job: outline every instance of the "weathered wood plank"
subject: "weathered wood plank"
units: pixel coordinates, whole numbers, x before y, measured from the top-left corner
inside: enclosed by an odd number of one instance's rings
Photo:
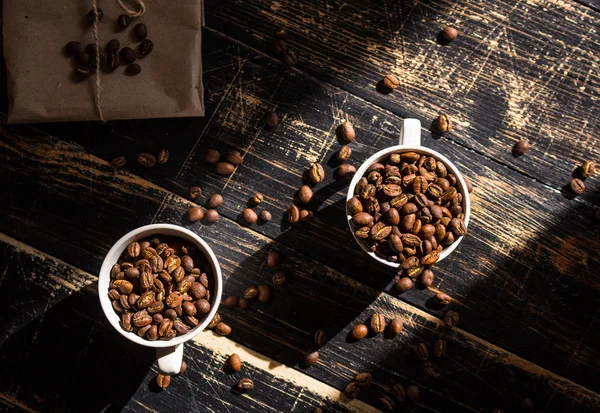
[[[357,371],[369,371],[374,377],[373,387],[363,392],[362,400],[373,403],[394,382],[417,383],[423,391],[422,403],[408,407],[406,411],[477,411],[501,406],[509,409],[521,396],[528,395],[555,412],[568,407],[574,411],[591,411],[600,403],[599,396],[458,329],[446,332],[438,320],[395,299],[364,288],[340,274],[306,260],[301,266],[294,261],[289,284],[275,291],[273,303],[255,306],[246,312],[222,310],[223,317],[235,327],[230,338],[256,349],[259,353],[209,332],[201,334],[186,350],[187,373],[183,378],[174,378],[170,389],[156,396],[151,381],[155,373],[152,351],[127,342],[105,322],[93,287],[77,292],[82,286],[70,282],[71,275],[49,289],[43,288],[33,295],[16,294],[23,308],[33,301],[49,300],[53,303],[30,320],[23,320],[19,329],[0,345],[0,358],[9,374],[0,378],[0,397],[40,411],[77,411],[108,406],[141,412],[144,408],[161,411],[169,406],[192,403],[198,411],[221,411],[219,406],[256,411],[307,411],[309,406],[327,405],[328,411],[369,412],[370,407],[358,401],[350,402],[336,390],[304,374],[328,381],[340,389]],[[37,251],[9,237],[1,235],[0,250],[7,284],[1,291],[20,291],[18,285],[47,286],[43,277],[20,279],[12,274],[19,272],[45,274],[60,269],[81,279],[93,279],[91,275]],[[388,317],[400,315],[405,321],[405,331],[396,339],[370,338],[358,343],[349,343],[347,338],[351,325],[346,320],[353,317],[359,320],[376,311]],[[329,341],[322,349],[319,363],[307,370],[287,367],[280,362],[296,367],[304,348],[309,347],[317,314],[306,310],[315,306],[333,312],[320,320],[319,325],[329,333]],[[225,265],[226,291],[236,292],[241,281],[258,283],[254,260],[264,261],[264,250],[253,250],[251,242],[244,242],[245,248],[234,255],[254,254],[244,260],[245,271],[237,269],[233,272]],[[422,365],[413,360],[411,346],[420,341],[430,343],[440,337],[448,341],[448,358]],[[250,377],[256,382],[256,390],[243,398],[231,394],[230,389],[242,375]],[[232,376],[225,375],[222,368],[225,358],[233,352],[239,353],[244,363],[243,372]],[[252,241],[253,234],[227,220],[227,233]],[[65,344],[56,349],[50,361],[41,363],[47,356],[47,349],[58,335]],[[293,252],[284,250],[287,262],[297,260]],[[202,227],[199,233],[206,237],[209,227]],[[298,267],[313,267],[313,275]],[[168,205],[162,213],[169,214],[174,205]],[[226,248],[216,245],[218,256]],[[305,311],[288,311],[297,308]]]
[[[207,58],[207,84],[214,85],[209,96],[208,117],[200,130],[187,129],[180,120],[174,120],[175,129],[182,134],[172,139],[182,148],[169,146],[174,157],[168,173],[161,174],[162,169],[144,170],[135,165],[130,168],[184,195],[189,185],[200,183],[206,191],[202,201],[215,191],[223,191],[226,198],[222,211],[230,218],[236,218],[253,192],[258,189],[267,196],[264,206],[274,212],[274,222],[254,228],[279,242],[305,253],[379,290],[391,284],[393,275],[365,260],[347,232],[343,214],[344,183],[331,179],[333,168],[326,167],[329,177],[324,185],[317,188],[317,221],[289,229],[279,223],[304,170],[313,160],[328,161],[339,147],[330,133],[346,115],[357,124],[359,142],[354,144],[353,162],[357,164],[375,151],[393,143],[400,132],[396,117],[345,93],[321,84],[302,74],[290,73],[281,78],[278,65],[208,31],[209,56],[218,55],[218,59]],[[456,299],[468,330],[577,382],[591,387],[599,367],[593,344],[599,333],[596,323],[598,276],[596,228],[590,221],[591,209],[581,202],[565,200],[555,191],[446,140],[426,140],[427,144],[454,159],[474,182],[472,234],[452,257],[438,267],[435,287],[449,293]],[[119,126],[139,131],[131,140],[143,148],[143,126],[139,123],[120,122],[113,125],[115,131],[104,147],[98,142],[106,125],[98,129],[88,123],[93,138],[79,137],[73,128],[81,125],[64,126],[63,134],[109,159],[118,142]],[[233,147],[246,152],[246,160],[230,180],[213,175],[202,160],[205,148],[216,146],[223,150]],[[283,121],[275,131],[263,130],[259,119],[266,109],[277,104]],[[425,301],[432,295],[413,290],[401,298],[438,316],[442,313]],[[556,344],[550,348],[545,344],[550,340]],[[129,143],[132,152],[136,145]]]
[[[299,54],[298,68],[405,117],[418,117],[427,127],[440,111],[448,112],[455,122],[455,129],[447,136],[457,142],[554,187],[559,189],[569,181],[573,170],[583,159],[598,160],[600,147],[596,138],[600,116],[593,108],[600,94],[600,78],[596,68],[600,62],[596,49],[600,36],[597,30],[600,14],[572,1],[474,1],[463,3],[447,0],[434,2],[425,0],[376,2],[366,7],[362,1],[266,1],[242,2],[228,1],[206,1],[208,26],[266,53],[274,30],[283,26],[288,33],[288,45]],[[381,95],[374,87],[388,72],[397,74],[401,82],[400,88],[390,95]],[[456,25],[461,32],[459,39],[445,47],[436,43],[436,35],[445,24]],[[512,157],[511,146],[522,137],[533,145],[528,155],[518,159]],[[591,179],[585,197],[598,204],[600,200],[598,179]]]

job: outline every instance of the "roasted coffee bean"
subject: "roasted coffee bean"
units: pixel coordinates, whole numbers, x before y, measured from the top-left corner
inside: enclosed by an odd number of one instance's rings
[[[579,168],[579,173],[583,179],[589,178],[591,176],[595,173],[596,169],[596,164],[587,160],[585,160]]]
[[[208,149],[205,154],[205,160],[210,163],[215,164],[220,160],[220,152],[214,149]]]
[[[346,143],[349,143],[355,140],[355,131],[352,124],[348,121],[346,120],[339,126],[337,130],[337,134],[340,139],[341,140]]]
[[[148,39],[145,39],[140,43],[139,47],[139,51],[140,55],[145,56],[149,55],[152,51],[154,46],[152,41]]]
[[[313,339],[315,345],[320,347],[324,345],[325,344],[327,340],[327,336],[325,331],[321,329],[320,329],[315,332]]]
[[[96,22],[101,21],[103,18],[103,12],[101,9],[97,8],[94,10],[95,9],[90,10],[86,16],[86,21],[87,19],[88,23],[93,24]]]
[[[300,211],[298,207],[294,205],[292,205],[288,208],[287,213],[288,221],[292,224],[293,224],[297,223],[300,219]]]
[[[166,375],[158,374],[156,378],[156,383],[160,389],[166,389],[170,384],[170,380],[171,380],[170,376]]]
[[[304,209],[301,209],[299,212],[299,220],[305,222],[312,221],[314,217],[314,215],[312,211]]]
[[[438,129],[440,133],[445,133],[452,129],[452,123],[450,118],[447,114],[443,113],[442,113],[438,116],[437,120],[437,124],[436,124]]]
[[[391,397],[385,395],[381,397],[378,399],[383,410],[387,412],[391,412],[393,411],[395,407],[395,403],[391,398]]]
[[[115,300],[112,302],[112,306],[114,310],[118,313],[123,313],[127,310],[121,305],[120,300]]]
[[[110,289],[108,295],[111,300],[119,300],[121,295],[118,290],[113,288],[114,289]]]
[[[124,47],[119,53],[120,59],[123,64],[128,65],[132,63],[136,60],[136,56],[134,51],[130,48],[128,47]]]
[[[360,394],[360,389],[354,381],[351,381],[344,389],[344,395],[349,399],[356,399]]]
[[[120,28],[123,29],[127,28],[131,22],[131,18],[129,15],[123,14],[118,17],[117,22]]]
[[[344,145],[339,150],[337,154],[337,159],[341,162],[348,160],[350,158],[352,151],[348,146]]]
[[[382,314],[376,313],[374,314],[373,314],[370,321],[370,325],[373,332],[377,333],[381,333],[385,330],[386,324],[385,318]]]
[[[355,225],[364,226],[366,226],[370,225],[373,221],[373,216],[365,212],[359,212],[353,216],[353,221]]]
[[[200,187],[196,186],[193,186],[189,188],[189,190],[190,198],[193,200],[197,199],[198,197],[202,195],[202,190]]]
[[[322,165],[317,163],[314,163],[310,166],[309,173],[310,178],[314,183],[318,183],[322,181],[325,177],[325,172]]]
[[[274,38],[270,44],[270,48],[273,52],[274,53],[279,55],[285,53],[287,50],[287,46],[285,42],[285,41],[279,38]]]
[[[182,304],[183,300],[183,294],[177,291],[175,291],[171,293],[166,297],[166,303],[168,307],[173,308],[177,307]]]
[[[187,219],[192,222],[195,222],[201,220],[204,216],[204,212],[201,207],[192,207],[188,209],[187,214]]]
[[[180,267],[176,267],[171,271],[170,275],[173,281],[177,283],[179,283],[184,278],[185,274],[185,272],[182,267],[178,266]],[[173,264],[171,266],[175,266],[176,262],[174,264],[172,260],[168,262]],[[166,259],[169,260],[172,256],[168,258]],[[168,269],[167,272],[168,274]]]
[[[221,194],[213,194],[207,201],[206,206],[209,208],[214,209],[220,206],[223,202],[223,198]]]
[[[573,193],[579,195],[584,193],[585,189],[585,185],[583,181],[577,178],[570,180],[570,188]]]
[[[450,225],[452,231],[456,236],[460,236],[464,235],[467,231],[467,230],[464,223],[462,219],[455,218],[451,220]]]
[[[370,237],[370,230],[372,229],[367,226],[359,228],[355,231],[355,236],[358,238],[362,239],[366,239]]]
[[[337,171],[340,177],[351,177],[356,173],[356,169],[353,165],[347,164],[343,164],[338,167]]]
[[[454,242],[455,238],[453,233],[449,231],[448,231],[443,241],[443,244],[446,245],[450,245]]]
[[[446,40],[451,41],[455,40],[458,36],[458,30],[450,26],[446,26],[442,31],[442,35]]]
[[[388,74],[383,80],[383,85],[387,88],[391,90],[392,90],[396,89],[399,85],[399,81],[397,77],[396,76],[392,74]]]
[[[123,156],[119,156],[114,158],[111,160],[111,165],[116,168],[118,168],[123,167],[126,163],[126,158]]]
[[[396,289],[401,293],[403,293],[409,290],[413,287],[413,282],[411,278],[407,277],[403,277],[401,278],[400,278],[396,285]]]
[[[396,316],[388,325],[388,333],[390,337],[395,337],[400,334],[403,328],[403,322],[401,318],[397,317]]]
[[[124,310],[129,310],[130,306],[129,302],[128,301],[128,296],[126,295],[121,295],[119,299],[119,302]]]
[[[92,73],[92,72],[88,66],[77,66],[75,69],[75,75],[82,79],[89,77]]]
[[[385,223],[380,221],[381,222],[379,222],[373,226],[370,232],[371,238],[375,241],[380,241],[386,238],[391,232],[391,226],[386,226]]]
[[[259,285],[258,288],[258,301],[261,303],[266,303],[270,302],[271,298],[271,291],[269,286],[267,285]]]
[[[421,259],[421,264],[425,265],[426,266],[430,266],[434,264],[439,260],[441,251],[442,250],[439,249],[432,251],[423,257]],[[431,245],[430,242],[429,245]]]
[[[303,185],[298,191],[298,198],[302,203],[307,204],[311,201],[313,197],[313,193],[312,189],[308,186],[307,185]]]
[[[307,352],[304,356],[304,364],[307,366],[311,366],[317,362],[319,357],[319,352],[317,351],[309,351],[311,352]]]
[[[195,317],[193,316],[184,316],[184,319],[187,325],[191,327],[195,327],[198,326],[200,321]]]
[[[228,162],[232,164],[237,166],[242,164],[244,159],[243,158],[242,154],[238,151],[237,151],[232,150],[227,153],[226,158]]]
[[[359,373],[355,375],[354,380],[355,384],[360,388],[365,388],[369,386],[371,382],[372,377],[370,373],[362,372],[364,373]]]
[[[444,319],[444,321],[447,327],[450,328],[454,327],[454,326],[458,325],[459,321],[459,315],[456,311],[450,310],[445,314]]]
[[[512,150],[513,156],[517,157],[521,156],[526,153],[529,149],[529,144],[527,141],[523,140],[519,140],[514,146]]]
[[[444,356],[445,354],[447,345],[445,340],[441,339],[440,339],[435,342],[433,349],[433,353],[435,357],[440,358]]]
[[[418,343],[414,348],[414,353],[417,358],[422,361],[428,360],[429,356],[429,351],[427,345],[423,343]]]
[[[244,292],[244,298],[251,300],[257,297],[258,295],[258,291],[257,287],[253,286],[249,286]]]
[[[396,383],[391,387],[390,391],[395,400],[399,402],[404,402],[406,399],[406,391],[405,387],[401,384],[400,383]]]
[[[145,337],[147,332],[152,326],[153,325],[149,324],[145,326],[137,329],[137,334],[141,337]]]
[[[450,296],[440,291],[434,296],[434,301],[439,304],[442,305],[446,305],[450,303],[452,301]]]
[[[210,312],[211,306],[208,300],[204,298],[196,301],[194,304],[198,313],[201,315],[202,314],[206,314]]]
[[[252,380],[248,378],[243,378],[238,382],[237,386],[237,390],[243,392],[247,392],[253,389],[254,385]]]
[[[282,60],[283,60],[284,65],[289,68],[291,68],[295,66],[298,60],[296,53],[290,50],[288,50],[284,55]]]
[[[362,188],[359,194],[362,199],[368,199],[374,196],[376,192],[376,190],[375,186],[371,184],[368,184]]]
[[[129,64],[126,68],[126,72],[128,75],[133,76],[138,75],[141,71],[141,66],[137,64],[133,63],[134,64]]]
[[[145,153],[139,153],[137,156],[138,163],[143,166],[146,167],[153,167],[156,163],[156,159],[153,154]]]
[[[203,298],[206,294],[206,289],[202,284],[198,282],[194,282],[188,291],[188,293],[193,299],[197,300]]]
[[[285,285],[286,278],[285,274],[283,272],[279,272],[275,274],[274,275],[272,280],[274,285],[278,287],[283,285],[284,283]]]
[[[65,52],[69,57],[76,56],[81,50],[81,43],[76,41],[72,41],[68,43],[67,43],[65,47]]]
[[[216,327],[221,320],[219,313],[215,313],[215,315],[207,327],[208,329],[212,329]]]
[[[139,23],[134,26],[133,31],[136,36],[140,41],[146,39],[147,35],[147,29],[146,25],[142,23]]]
[[[116,39],[111,39],[107,44],[105,48],[105,51],[108,53],[115,53],[115,54],[119,51],[120,47],[120,42]]]
[[[158,325],[162,322],[164,318],[162,314],[160,313],[156,313],[152,315],[153,320],[152,324],[154,324]],[[163,306],[164,308],[164,305]]]
[[[268,253],[267,258],[267,265],[270,267],[275,267],[279,265],[281,261],[281,256],[279,252],[274,250],[273,250]]]
[[[425,269],[421,275],[421,283],[425,288],[431,287],[432,283],[433,283],[434,275],[432,271],[428,269]]]
[[[259,219],[264,222],[268,222],[272,220],[272,214],[268,211],[264,210],[262,211],[261,211],[259,215]]]
[[[164,318],[161,322],[159,326],[159,336],[162,337],[166,336],[173,328],[173,320],[168,318]]]
[[[126,295],[130,294],[133,290],[133,284],[130,282],[126,280],[115,280],[112,284],[113,287],[118,289],[121,294],[125,294]]]
[[[270,111],[265,114],[265,122],[267,126],[272,128],[278,125],[278,114],[273,110]]]
[[[133,330],[133,323],[132,325],[133,317],[133,313],[124,313],[121,319],[121,325],[124,330],[128,332],[134,331]]]
[[[228,162],[217,162],[215,166],[215,172],[220,175],[231,175],[234,171],[236,166]]]
[[[395,184],[384,184],[382,187],[383,192],[386,196],[391,197],[395,197],[401,194],[402,190],[400,186]]]
[[[242,369],[241,368],[242,366],[240,357],[236,354],[234,353],[230,355],[226,361],[226,367],[229,371],[233,372],[237,372]]]
[[[402,252],[404,248],[403,245],[401,237],[395,234],[391,234],[389,237],[389,242],[391,249],[397,252]]]
[[[410,402],[414,403],[418,402],[420,397],[420,393],[419,388],[415,385],[409,385],[406,389],[406,397]]]
[[[386,221],[388,225],[395,226],[399,224],[400,222],[400,214],[399,214],[397,209],[393,208],[390,208],[387,212],[385,216]]]
[[[248,310],[250,308],[251,304],[250,300],[249,300],[244,297],[240,297],[239,304],[238,304],[240,309],[244,311]]]
[[[380,212],[380,205],[379,201],[375,198],[371,197],[371,198],[367,199],[365,203],[366,205],[366,209],[369,214],[374,215]]]
[[[354,339],[359,340],[363,339],[364,338],[368,335],[368,327],[363,324],[359,324],[354,327],[351,334]]]
[[[163,148],[163,149],[160,150],[157,156],[157,162],[160,164],[164,164],[168,161],[169,157],[169,152],[168,150]]]
[[[154,340],[158,339],[158,328],[156,325],[152,325],[148,331],[146,333],[146,338],[151,341],[156,341]]]

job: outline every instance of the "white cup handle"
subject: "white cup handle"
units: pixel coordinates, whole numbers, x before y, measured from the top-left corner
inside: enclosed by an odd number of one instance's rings
[[[403,120],[400,136],[399,143],[401,145],[412,146],[414,147],[421,146],[421,124],[420,120],[412,118],[408,118]]]
[[[179,344],[172,347],[156,348],[156,354],[158,365],[158,369],[161,374],[168,375],[175,375],[179,373],[181,369],[182,365],[183,356],[183,352],[184,344]]]

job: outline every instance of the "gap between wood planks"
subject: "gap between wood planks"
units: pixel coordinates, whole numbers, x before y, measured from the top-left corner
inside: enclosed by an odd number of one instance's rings
[[[485,154],[482,150],[478,150],[467,145],[446,135],[442,135],[440,139],[443,139],[456,145],[464,149],[475,153],[486,158],[494,163],[517,173],[522,176],[526,177],[556,193],[561,193],[562,188],[558,188],[543,180],[529,173],[520,170],[516,167],[511,165],[496,158]],[[354,94],[346,89],[323,80],[307,72],[304,72],[294,67],[290,69],[317,82],[324,84],[333,89],[341,91],[356,98],[356,99],[374,107],[383,112],[393,117],[404,119],[403,117],[389,110],[366,98]],[[243,47],[261,56],[283,65],[283,63],[278,59],[265,53],[210,27],[206,26],[203,28],[210,31],[214,34]],[[582,197],[575,197],[574,200],[592,208],[597,207],[594,203]],[[421,126],[422,132],[427,133],[432,131]],[[202,134],[194,146],[195,149],[204,135]],[[565,182],[570,180],[571,176],[565,176]],[[261,32],[262,35],[266,37],[270,35]],[[228,86],[226,93],[230,90]],[[182,170],[186,167],[184,163]],[[262,132],[261,128],[258,133]]]

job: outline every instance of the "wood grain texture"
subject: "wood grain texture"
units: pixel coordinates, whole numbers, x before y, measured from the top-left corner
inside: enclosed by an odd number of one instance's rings
[[[575,167],[585,159],[596,160],[600,153],[597,136],[600,117],[594,108],[599,96],[598,54],[594,52],[600,39],[597,30],[600,14],[573,1],[472,1],[464,3],[447,0],[381,1],[366,5],[359,1],[270,1],[239,2],[228,1],[206,1],[209,28],[222,32],[266,53],[274,31],[282,26],[288,33],[287,44],[300,55],[297,68],[405,117],[418,117],[427,129],[439,112],[448,112],[456,124],[448,138],[557,189],[568,183]],[[389,72],[397,74],[402,84],[394,93],[387,95],[376,92],[376,84]],[[438,44],[435,37],[446,24],[458,26],[460,37],[447,47]],[[514,159],[510,149],[520,138],[531,142],[531,150],[526,156]],[[598,178],[589,180],[586,198],[599,205]]]
[[[260,191],[267,195],[263,207],[274,213],[275,220],[267,225],[252,227],[264,235],[314,258],[373,288],[389,290],[395,276],[366,260],[347,232],[343,209],[346,183],[332,178],[335,162],[325,167],[329,178],[316,189],[316,221],[289,229],[282,218],[306,167],[313,161],[329,162],[339,146],[332,132],[342,119],[349,117],[356,126],[358,136],[351,161],[357,165],[372,153],[394,143],[399,133],[399,122],[394,115],[300,73],[282,74],[278,64],[211,32],[207,32],[206,79],[211,86],[207,104],[209,116],[203,121],[194,120],[187,124],[181,120],[151,125],[147,135],[141,122],[117,122],[111,125],[84,124],[85,132],[80,136],[81,125],[43,125],[44,129],[76,142],[109,160],[123,145],[131,162],[135,150],[153,145],[157,148],[171,140],[172,159],[167,165],[148,170],[132,164],[127,168],[183,195],[191,184],[200,184],[206,192],[200,203],[214,192],[223,192],[226,200],[221,212],[239,222],[239,214],[254,191]],[[594,376],[599,369],[594,343],[600,335],[598,322],[597,227],[590,220],[592,209],[581,201],[564,199],[557,190],[526,178],[446,139],[436,140],[424,138],[427,145],[449,156],[474,183],[472,233],[454,255],[435,268],[437,278],[434,287],[453,295],[467,330],[542,366],[595,390],[597,386]],[[217,177],[203,160],[204,151],[210,147],[240,149],[245,155],[245,162],[230,179]],[[433,293],[413,290],[400,298],[439,317],[443,312],[432,306],[429,300]],[[276,105],[281,116],[281,124],[274,130],[263,129],[261,118],[266,110]],[[126,213],[122,218],[126,226],[115,226],[114,239],[133,226]],[[167,196],[154,196],[154,206],[145,206],[152,212]],[[177,136],[165,135],[171,124]],[[99,139],[108,129],[112,132],[104,141]],[[137,192],[136,187],[127,189],[129,195]],[[36,145],[33,138],[26,145]]]
[[[0,343],[0,360],[8,373],[0,377],[0,398],[33,411],[76,411],[105,408],[109,411],[162,411],[175,403],[196,411],[278,411],[303,412],[314,406],[324,406],[328,411],[375,412],[367,403],[374,403],[395,382],[419,384],[423,397],[419,405],[406,404],[406,411],[479,411],[501,406],[509,409],[523,396],[528,395],[547,407],[545,411],[593,411],[600,404],[600,396],[487,343],[459,329],[447,331],[438,320],[397,300],[361,286],[340,274],[283,248],[284,266],[289,273],[289,284],[274,291],[273,303],[253,306],[249,311],[223,310],[221,316],[234,327],[231,339],[214,336],[211,332],[203,333],[186,347],[185,360],[189,366],[185,376],[173,378],[171,388],[159,395],[152,383],[155,373],[152,350],[129,343],[114,331],[104,319],[93,284],[88,288],[70,281],[74,278],[92,280],[93,276],[4,235],[0,235],[0,254],[5,283],[1,292],[15,291],[16,308],[22,310],[31,303],[46,303],[46,307],[34,313],[32,319],[22,320],[19,314],[8,320],[20,328]],[[210,239],[211,231],[225,232],[244,241],[245,249],[233,251],[217,243],[214,247],[225,268],[225,292],[233,294],[248,283],[258,283],[265,278],[252,261],[264,261],[265,247],[280,247],[275,245],[261,245],[251,232],[227,219],[219,230],[217,226],[199,228],[199,234]],[[356,343],[347,340],[351,325],[346,321],[353,317],[359,322],[373,312],[380,312],[388,318],[399,316],[405,320],[404,332],[394,340],[375,336]],[[447,358],[420,364],[412,357],[412,346],[420,340],[429,344],[441,336],[449,343]],[[315,323],[330,334],[318,364],[308,369],[299,364],[303,351],[309,347]],[[349,401],[338,391],[358,371],[369,371],[375,382],[358,400]],[[235,351],[243,360],[243,371],[232,376],[226,375],[222,368],[226,357]],[[240,377],[251,377],[255,383],[255,390],[243,397],[233,395],[230,390]],[[19,279],[18,273],[51,274],[57,270],[68,275],[65,279],[49,286],[44,276]],[[231,272],[226,263],[228,259],[245,263]],[[171,214],[179,205],[168,203],[161,214]],[[45,361],[48,347],[54,348],[53,358]],[[55,347],[56,337],[60,337],[62,345]],[[7,301],[1,300],[3,311]],[[306,308],[321,309],[309,312]]]

